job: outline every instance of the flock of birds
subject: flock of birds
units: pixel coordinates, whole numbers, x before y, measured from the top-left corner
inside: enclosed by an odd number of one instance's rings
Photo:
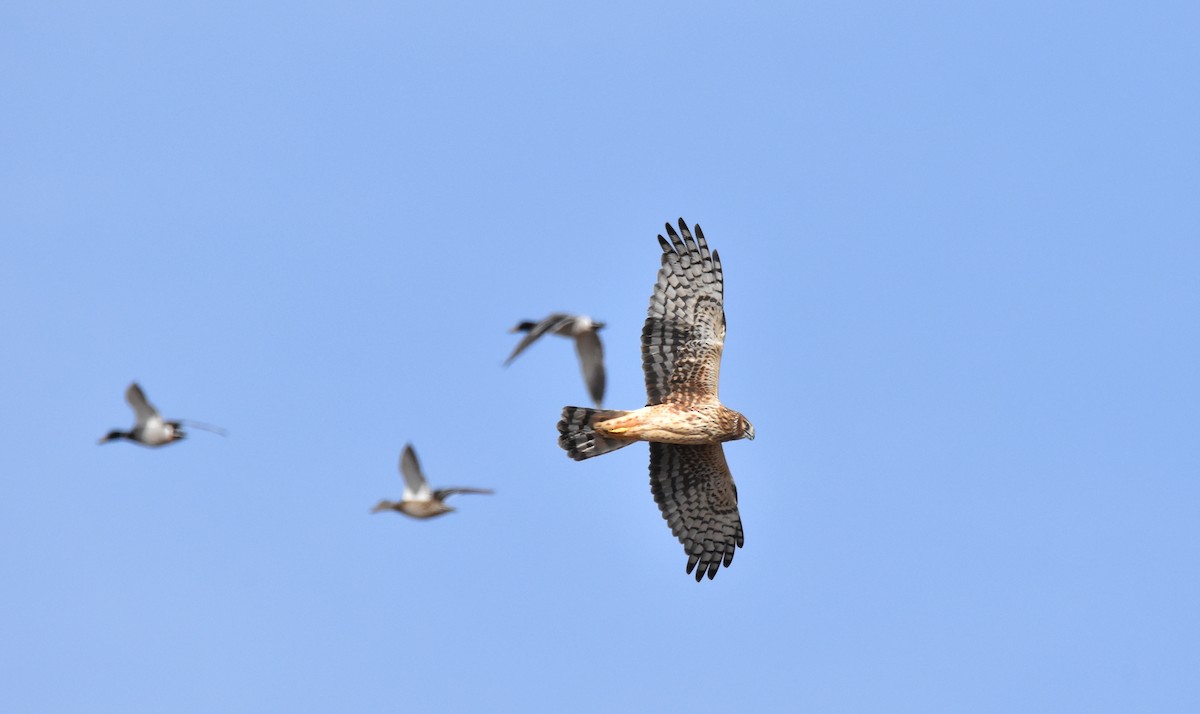
[[[573,339],[586,386],[597,408],[567,406],[558,424],[559,444],[573,460],[586,460],[640,441],[649,442],[651,491],[660,511],[688,557],[686,572],[713,579],[721,566],[728,566],[745,539],[737,506],[737,491],[722,448],[725,441],[754,437],[754,427],[743,415],[722,405],[718,397],[719,368],[726,328],[723,306],[723,276],[719,254],[710,250],[698,224],[694,236],[681,218],[678,231],[666,223],[667,238],[660,234],[661,262],[642,333],[641,347],[647,394],[647,406],[629,411],[601,409],[606,384],[602,345],[597,332],[605,326],[587,316],[555,313],[538,322],[522,321],[511,330],[526,333],[505,362],[506,366],[543,335],[554,334]],[[472,488],[431,489],[411,444],[405,444],[398,464],[405,484],[401,501],[381,500],[371,512],[393,510],[421,520],[453,511],[444,500],[454,494],[492,494],[492,490]],[[125,398],[135,412],[136,422],[129,431],[111,430],[99,443],[123,439],[154,448],[185,438],[184,425],[223,434],[220,428],[188,420],[165,421],[136,382],[127,388]]]

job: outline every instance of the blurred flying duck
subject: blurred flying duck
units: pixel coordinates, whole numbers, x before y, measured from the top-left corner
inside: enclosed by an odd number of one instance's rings
[[[601,406],[605,390],[606,377],[603,361],[603,348],[597,332],[604,327],[605,323],[594,321],[586,315],[573,315],[562,313],[554,313],[538,322],[524,321],[516,325],[510,332],[527,332],[504,363],[507,366],[523,351],[544,334],[550,333],[566,337],[573,338],[582,373],[590,395],[596,405]]]
[[[136,420],[131,430],[127,432],[112,430],[97,442],[102,444],[115,440],[124,439],[152,447],[161,446],[185,438],[186,434],[181,427],[185,424],[216,433],[225,434],[221,429],[200,423],[180,420],[174,421],[164,421],[156,408],[150,404],[139,385],[135,382],[130,384],[125,393],[126,400],[135,412]]]
[[[418,462],[415,452],[410,444],[406,444],[401,455],[399,466],[405,482],[403,498],[397,502],[382,499],[372,510],[372,514],[387,510],[393,510],[418,519],[430,518],[456,510],[444,504],[444,499],[451,495],[461,493],[492,494],[493,490],[470,488],[451,488],[431,490]]]

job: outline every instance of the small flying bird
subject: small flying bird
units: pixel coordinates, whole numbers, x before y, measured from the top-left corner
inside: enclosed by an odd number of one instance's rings
[[[559,444],[575,461],[591,458],[639,441],[649,442],[651,490],[659,509],[688,556],[687,569],[699,581],[704,577],[713,578],[722,566],[728,567],[744,541],[735,483],[725,458],[722,442],[738,439],[754,439],[754,427],[743,415],[722,405],[718,397],[718,379],[726,327],[723,305],[723,274],[719,254],[710,251],[699,225],[695,225],[695,238],[681,218],[678,233],[667,223],[667,239],[660,235],[661,263],[642,332],[643,368],[648,397],[646,407],[628,411],[565,407],[558,426]]]
[[[448,496],[461,493],[488,494],[495,493],[489,489],[465,488],[451,488],[431,490],[423,473],[411,444],[406,444],[401,455],[399,466],[405,482],[403,498],[397,502],[382,499],[372,510],[371,514],[387,510],[393,510],[418,519],[424,519],[438,516],[456,510],[443,502]]]
[[[127,432],[112,430],[97,442],[103,444],[115,440],[124,439],[151,447],[161,446],[185,438],[186,434],[182,429],[183,425],[225,435],[224,430],[210,425],[187,420],[165,421],[155,407],[149,403],[139,385],[135,381],[126,389],[125,396],[126,400],[135,412],[136,420],[132,429]]]
[[[582,373],[590,395],[597,406],[602,404],[605,388],[606,378],[603,360],[603,348],[597,332],[604,327],[606,323],[594,321],[586,315],[573,315],[562,313],[554,313],[538,322],[524,321],[516,325],[510,332],[527,332],[503,364],[508,365],[523,351],[544,334],[548,333],[573,338]]]

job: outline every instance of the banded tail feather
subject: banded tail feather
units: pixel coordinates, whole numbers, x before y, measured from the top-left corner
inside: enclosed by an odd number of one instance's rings
[[[573,460],[582,460],[607,453],[631,444],[634,440],[607,437],[598,433],[593,426],[596,422],[619,417],[629,412],[618,410],[601,410],[569,406],[564,408],[562,418],[557,425],[560,435],[558,442]]]

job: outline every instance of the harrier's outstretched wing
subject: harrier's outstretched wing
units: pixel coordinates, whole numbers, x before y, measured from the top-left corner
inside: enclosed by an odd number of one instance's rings
[[[720,361],[725,333],[725,320],[723,306],[723,277],[719,255],[710,251],[698,224],[695,239],[681,218],[678,235],[669,223],[665,227],[671,240],[658,236],[663,252],[660,268],[642,334],[642,355],[649,405],[667,402],[685,404],[693,404],[717,399]]]
[[[666,521],[688,555],[687,572],[695,571],[696,580],[700,581],[706,573],[711,580],[722,565],[729,566],[737,548],[743,546],[744,538],[737,502],[736,487],[726,462],[721,444],[686,446],[651,442],[650,447],[650,468],[652,493]]]

